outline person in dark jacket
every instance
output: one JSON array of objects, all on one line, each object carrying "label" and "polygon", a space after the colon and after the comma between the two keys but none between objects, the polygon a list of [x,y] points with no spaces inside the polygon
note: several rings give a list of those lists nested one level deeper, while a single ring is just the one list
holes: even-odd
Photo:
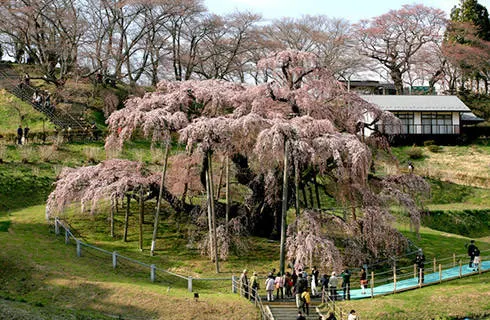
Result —
[{"label": "person in dark jacket", "polygon": [[27,143],[28,136],[29,134],[30,128],[26,125],[24,129],[23,138],[24,136],[24,143]]},{"label": "person in dark jacket", "polygon": [[473,263],[475,255],[475,252],[477,248],[474,242],[476,241],[472,240],[471,239],[470,243],[467,248],[468,250],[468,255],[470,258],[469,267],[471,268],[473,267]]},{"label": "person in dark jacket", "polygon": [[425,256],[423,253],[422,249],[418,249],[418,252],[416,257],[415,258],[415,263],[417,267],[417,275],[419,279],[419,283],[424,283],[424,270],[425,260]]},{"label": "person in dark jacket", "polygon": [[20,124],[17,130],[17,142],[20,146],[22,144],[23,130],[21,125]]},{"label": "person in dark jacket", "polygon": [[307,281],[308,280],[303,277],[302,273],[298,273],[298,278],[295,287],[295,291],[297,308],[299,309],[301,304],[301,294],[305,291],[306,291],[308,286]]},{"label": "person in dark jacket", "polygon": [[350,281],[351,275],[350,271],[346,268],[341,274],[342,280],[343,298],[343,300],[350,300]]}]

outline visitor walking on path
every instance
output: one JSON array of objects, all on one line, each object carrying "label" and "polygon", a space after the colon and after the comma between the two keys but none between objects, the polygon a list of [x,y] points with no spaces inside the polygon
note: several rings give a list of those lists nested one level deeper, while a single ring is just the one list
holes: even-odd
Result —
[{"label": "visitor walking on path", "polygon": [[292,275],[288,272],[286,272],[284,283],[285,293],[286,297],[291,297],[292,295],[292,290],[293,284],[291,276]]},{"label": "visitor walking on path", "polygon": [[21,125],[20,124],[17,130],[17,142],[20,146],[22,144],[23,130]]},{"label": "visitor walking on path", "polygon": [[328,285],[329,289],[329,294],[332,301],[335,301],[337,297],[337,287],[338,281],[335,270],[334,272],[332,272],[331,276],[329,279]]},{"label": "visitor walking on path", "polygon": [[418,249],[418,251],[417,255],[415,259],[415,263],[417,267],[417,274],[419,283],[424,283],[424,270],[425,260],[425,256],[423,253],[422,249]]},{"label": "visitor walking on path", "polygon": [[276,299],[279,299],[279,295],[281,299],[284,299],[284,285],[285,279],[283,275],[282,277],[280,272],[278,272],[276,277],[274,281],[275,286],[276,290]]},{"label": "visitor walking on path", "polygon": [[301,294],[307,289],[308,283],[307,285],[307,280],[303,278],[303,276],[301,272],[298,273],[298,278],[295,286],[296,304],[298,309],[300,308],[301,302]]},{"label": "visitor walking on path", "polygon": [[254,300],[256,299],[259,288],[260,289],[257,272],[254,272],[252,277],[250,279],[251,289],[250,296],[251,294],[251,299]]},{"label": "visitor walking on path", "polygon": [[342,279],[343,299],[344,300],[350,300],[350,281],[351,275],[350,271],[346,268],[341,274]]},{"label": "visitor walking on path", "polygon": [[360,276],[360,285],[362,290],[361,291],[362,294],[365,294],[366,292],[365,290],[368,282],[367,281],[367,275],[366,271],[364,267],[361,267]]},{"label": "visitor walking on path", "polygon": [[308,289],[304,291],[301,296],[303,309],[303,312],[306,313],[307,317],[309,314],[309,306],[311,302],[311,297],[309,292]]},{"label": "visitor walking on path", "polygon": [[249,297],[249,284],[247,276],[247,271],[248,270],[244,269],[240,277],[240,291],[241,295],[248,299]]},{"label": "visitor walking on path", "polygon": [[[476,255],[476,250],[478,250],[478,249],[475,244],[475,241],[473,240],[471,240],[469,245],[467,247],[468,251],[468,255],[470,258],[469,267],[472,268],[473,266],[474,259]],[[479,250],[478,253],[479,255]]]},{"label": "visitor walking on path", "polygon": [[274,296],[273,294],[275,286],[275,279],[273,274],[271,273],[270,272],[265,282],[265,287],[267,294],[267,301],[274,301]]}]

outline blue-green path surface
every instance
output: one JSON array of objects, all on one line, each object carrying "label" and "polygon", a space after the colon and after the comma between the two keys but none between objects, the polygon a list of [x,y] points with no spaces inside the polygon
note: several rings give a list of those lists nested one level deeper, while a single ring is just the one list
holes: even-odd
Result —
[{"label": "blue-green path surface", "polygon": [[[458,278],[460,277],[460,269],[461,271],[461,276],[465,276],[479,273],[466,264],[461,267],[459,266],[442,270],[442,281]],[[412,278],[401,280],[396,282],[396,292],[406,290],[413,289],[419,287],[418,278]],[[394,293],[394,282],[374,287],[372,295],[377,296]],[[439,283],[441,281],[439,272],[433,273],[427,273],[426,271],[423,285]],[[357,289],[351,290],[351,299],[371,298],[371,289],[368,287],[365,294],[361,294],[361,289]],[[490,261],[484,261],[480,264],[481,272],[490,271]],[[340,289],[338,294],[341,294]]]}]

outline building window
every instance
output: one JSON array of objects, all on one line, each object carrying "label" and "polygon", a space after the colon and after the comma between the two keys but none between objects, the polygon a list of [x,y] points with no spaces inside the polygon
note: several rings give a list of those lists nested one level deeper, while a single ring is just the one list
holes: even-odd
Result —
[{"label": "building window", "polygon": [[415,132],[414,119],[414,113],[412,112],[394,112],[395,116],[401,120],[401,129],[400,133],[403,134],[414,134]]},{"label": "building window", "polygon": [[452,118],[452,113],[440,113],[434,112],[432,113],[422,113],[421,117],[422,125],[422,134],[452,134],[456,133],[453,125]]}]

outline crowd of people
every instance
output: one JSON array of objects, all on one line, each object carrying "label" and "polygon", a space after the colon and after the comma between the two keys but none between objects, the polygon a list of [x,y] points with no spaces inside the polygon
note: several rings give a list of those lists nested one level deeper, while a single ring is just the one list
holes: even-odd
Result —
[{"label": "crowd of people", "polygon": [[[282,299],[295,299],[298,310],[308,316],[312,297],[320,297],[322,294],[327,295],[330,300],[350,300],[351,278],[352,275],[349,269],[345,268],[339,276],[334,270],[330,275],[324,274],[320,278],[320,273],[315,265],[309,274],[306,270],[298,269],[282,274],[274,269],[269,273],[263,283],[266,294],[267,301],[272,301]],[[255,300],[261,287],[261,282],[256,271],[252,276],[248,278],[248,270],[244,269],[239,279],[241,295],[248,299]],[[360,273],[361,285],[364,294],[367,284],[366,271],[362,267]],[[338,292],[338,288],[341,288],[341,293]]]},{"label": "crowd of people", "polygon": [[47,109],[52,111],[54,110],[54,106],[51,101],[51,95],[49,91],[45,90],[44,92],[37,89],[34,91],[31,102],[36,105],[41,106]]},{"label": "crowd of people", "polygon": [[[350,300],[351,278],[352,274],[347,267],[338,275],[334,270],[330,275],[324,274],[320,278],[320,271],[314,266],[309,274],[306,270],[298,269],[282,274],[274,269],[269,273],[263,283],[265,288],[267,301],[272,301],[286,298],[295,299],[296,305],[298,309],[298,320],[305,319],[303,315],[309,315],[309,308],[312,298],[322,295],[327,295],[329,300],[333,301],[340,300]],[[244,269],[240,277],[240,291],[241,295],[248,299],[256,300],[261,283],[257,272],[253,272],[253,276],[248,279],[248,270]],[[470,244],[466,245],[470,259],[469,267],[474,271],[478,270],[480,262],[480,252],[472,239]],[[417,275],[419,283],[424,283],[424,276],[425,256],[422,249],[418,249],[414,261],[414,263],[418,270]],[[366,294],[366,289],[368,285],[367,273],[365,267],[360,267],[359,276],[361,294]],[[348,319],[352,320],[356,319],[356,314],[353,309],[349,315]],[[335,316],[332,312],[326,319],[331,320],[335,320]]]}]

